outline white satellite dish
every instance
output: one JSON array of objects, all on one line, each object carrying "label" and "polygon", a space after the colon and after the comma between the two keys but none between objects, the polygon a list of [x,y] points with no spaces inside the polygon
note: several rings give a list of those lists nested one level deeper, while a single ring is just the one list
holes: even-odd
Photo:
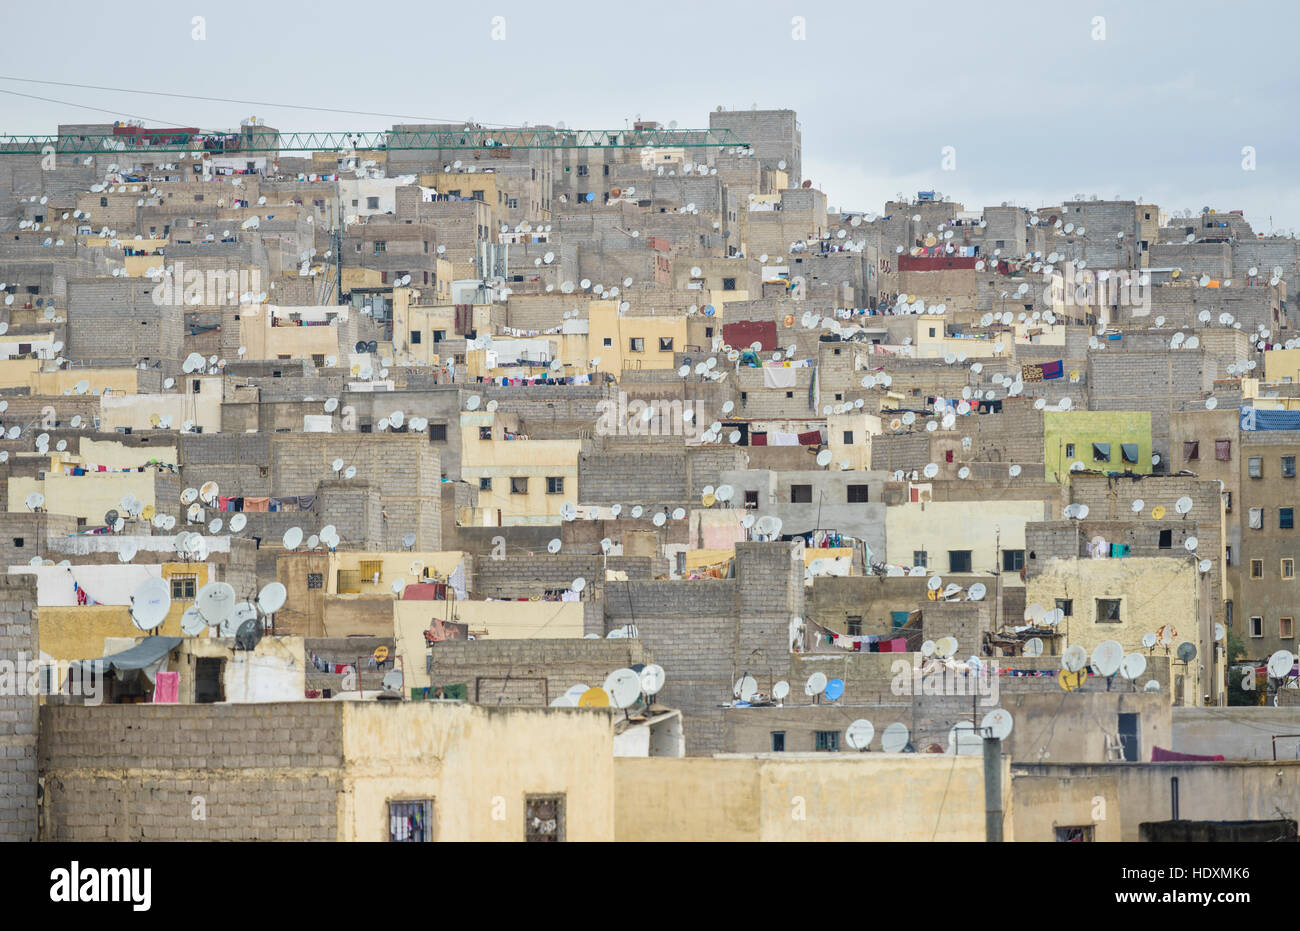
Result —
[{"label": "white satellite dish", "polygon": [[741,701],[748,702],[755,696],[758,691],[758,685],[753,676],[747,674],[736,680],[733,686],[733,696]]},{"label": "white satellite dish", "polygon": [[247,520],[246,516],[242,513],[238,513],[230,518],[229,525],[229,529],[233,532],[239,532],[245,527]]},{"label": "white satellite dish", "polygon": [[1119,672],[1122,677],[1131,681],[1137,679],[1146,670],[1147,662],[1145,656],[1139,653],[1130,653],[1125,656],[1119,665]]},{"label": "white satellite dish", "polygon": [[257,597],[257,605],[265,614],[271,614],[279,610],[284,605],[287,598],[287,589],[281,582],[271,582],[262,588]]},{"label": "white satellite dish", "polygon": [[981,728],[987,736],[999,740],[1003,740],[1010,734],[1013,724],[1013,717],[1006,709],[996,708],[986,713],[981,722]]},{"label": "white satellite dish", "polygon": [[982,601],[986,594],[986,586],[982,583],[977,582],[971,585],[967,591],[967,598],[971,601]]},{"label": "white satellite dish", "polygon": [[636,671],[626,668],[621,668],[610,673],[607,677],[603,686],[606,692],[610,694],[612,704],[618,708],[627,708],[632,706],[640,699],[642,692],[641,678]]},{"label": "white satellite dish", "polygon": [[1187,514],[1193,509],[1193,500],[1187,496],[1181,496],[1175,503],[1175,509],[1178,514]]},{"label": "white satellite dish", "polygon": [[1037,637],[1033,637],[1026,641],[1024,647],[1024,655],[1031,657],[1036,657],[1041,656],[1044,648],[1043,640]]},{"label": "white satellite dish", "polygon": [[825,690],[828,680],[826,674],[819,671],[812,674],[806,682],[804,689],[806,695],[810,697],[819,695]]},{"label": "white satellite dish", "polygon": [[789,683],[783,679],[774,684],[772,691],[772,697],[779,701],[785,699],[788,695],[790,690]]},{"label": "white satellite dish", "polygon": [[1267,669],[1269,676],[1275,679],[1285,679],[1290,675],[1295,662],[1295,656],[1290,651],[1283,649],[1277,651],[1271,655],[1267,663]]},{"label": "white satellite dish", "polygon": [[861,751],[867,750],[874,735],[874,727],[868,719],[857,719],[849,725],[845,732],[846,743],[852,748]]},{"label": "white satellite dish", "polygon": [[1120,665],[1124,658],[1123,646],[1117,641],[1108,640],[1102,642],[1093,650],[1091,662],[1100,675],[1109,678],[1115,675],[1119,670]]},{"label": "white satellite dish", "polygon": [[909,744],[910,734],[906,725],[898,721],[887,726],[882,733],[880,743],[882,752],[893,753],[903,752]]},{"label": "white satellite dish", "polygon": [[656,664],[649,664],[642,669],[639,677],[642,691],[647,695],[654,695],[661,691],[665,683],[666,674],[663,668]]},{"label": "white satellite dish", "polygon": [[293,550],[303,541],[303,531],[298,527],[292,527],[284,533],[282,542],[285,550]]},{"label": "white satellite dish", "polygon": [[142,631],[153,630],[162,624],[171,608],[170,580],[159,577],[146,579],[135,591],[131,597],[130,615],[135,626]]},{"label": "white satellite dish", "polygon": [[196,605],[191,605],[183,614],[180,622],[182,632],[187,636],[200,636],[209,626]]},{"label": "white satellite dish", "polygon": [[219,624],[228,618],[234,608],[236,595],[234,589],[230,584],[223,582],[210,582],[202,587],[197,594],[195,602],[203,618],[211,625]]},{"label": "white satellite dish", "polygon": [[1068,647],[1062,656],[1062,666],[1067,672],[1076,673],[1083,669],[1087,665],[1088,659],[1088,655],[1086,650],[1081,646],[1076,644]]}]

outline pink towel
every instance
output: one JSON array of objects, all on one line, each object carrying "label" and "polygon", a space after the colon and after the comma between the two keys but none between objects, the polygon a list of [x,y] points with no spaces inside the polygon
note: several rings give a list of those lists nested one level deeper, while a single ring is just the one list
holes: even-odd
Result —
[{"label": "pink towel", "polygon": [[155,685],[153,697],[154,703],[178,703],[179,679],[179,673],[174,671],[169,672],[161,671],[155,674]]}]

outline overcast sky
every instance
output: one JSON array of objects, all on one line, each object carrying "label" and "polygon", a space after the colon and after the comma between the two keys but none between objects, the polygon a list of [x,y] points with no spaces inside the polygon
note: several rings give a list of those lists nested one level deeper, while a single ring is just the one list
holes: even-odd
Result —
[{"label": "overcast sky", "polygon": [[[803,132],[803,169],[836,208],[879,211],[887,197],[934,188],[972,208],[1009,201],[1036,208],[1083,193],[1155,201],[1165,210],[1244,209],[1256,231],[1300,229],[1295,45],[1300,5],[1272,2],[951,2],[826,3],[702,0],[519,2],[319,2],[315,0],[145,0],[127,5],[84,2],[3,3],[0,26],[14,40],[0,72],[8,77],[259,101],[287,106],[249,105],[0,80],[0,90],[49,98],[42,101],[0,92],[0,133],[53,133],[58,123],[142,117],[148,122],[230,129],[252,113],[283,130],[378,130],[403,117],[506,123],[563,121],[572,128],[620,128],[636,117],[702,128],[715,106],[796,109]],[[941,169],[944,146],[955,148],[956,171]],[[1256,170],[1244,170],[1242,149],[1253,146]],[[505,40],[492,39],[495,16],[504,17]],[[195,16],[203,17],[204,39],[193,38]],[[382,114],[316,112],[306,106]],[[1096,39],[1095,17],[1104,17],[1104,39]],[[799,16],[806,39],[794,39]]]}]

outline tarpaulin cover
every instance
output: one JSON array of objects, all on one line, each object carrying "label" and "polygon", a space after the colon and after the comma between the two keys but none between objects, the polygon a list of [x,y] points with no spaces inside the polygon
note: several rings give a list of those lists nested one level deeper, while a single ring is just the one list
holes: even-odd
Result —
[{"label": "tarpaulin cover", "polygon": [[1262,410],[1251,407],[1241,407],[1240,429],[1244,431],[1269,430],[1300,430],[1300,411],[1278,410]]},{"label": "tarpaulin cover", "polygon": [[1202,755],[1178,752],[1164,749],[1158,746],[1153,746],[1151,762],[1176,761],[1224,761],[1225,757],[1221,755]]},{"label": "tarpaulin cover", "polygon": [[140,670],[156,663],[182,643],[182,637],[153,636],[144,638],[140,643],[124,651],[103,658],[80,661],[77,665],[91,669],[97,674],[103,674],[106,667],[117,673]]},{"label": "tarpaulin cover", "polygon": [[761,351],[773,351],[778,348],[777,339],[777,326],[775,321],[739,321],[724,324],[722,328],[723,341],[738,350],[747,348],[756,341],[761,343]]}]

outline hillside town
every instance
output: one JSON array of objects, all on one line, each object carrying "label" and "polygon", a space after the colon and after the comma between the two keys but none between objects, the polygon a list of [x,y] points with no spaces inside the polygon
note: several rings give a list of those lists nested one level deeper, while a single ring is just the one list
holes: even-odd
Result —
[{"label": "hillside town", "polygon": [[1289,292],[1300,287],[1300,243],[1227,203],[1176,211],[1131,192],[1077,193],[1051,205],[961,203],[934,189],[851,210],[803,169],[802,128],[795,110],[717,108],[689,129],[638,117],[617,130],[402,123],[380,132],[293,133],[250,115],[223,131],[122,121],[56,125],[48,136],[0,136],[0,840],[34,841],[1021,841],[1296,840],[1300,795],[1300,672],[1296,656],[1300,332],[1289,325]]}]

